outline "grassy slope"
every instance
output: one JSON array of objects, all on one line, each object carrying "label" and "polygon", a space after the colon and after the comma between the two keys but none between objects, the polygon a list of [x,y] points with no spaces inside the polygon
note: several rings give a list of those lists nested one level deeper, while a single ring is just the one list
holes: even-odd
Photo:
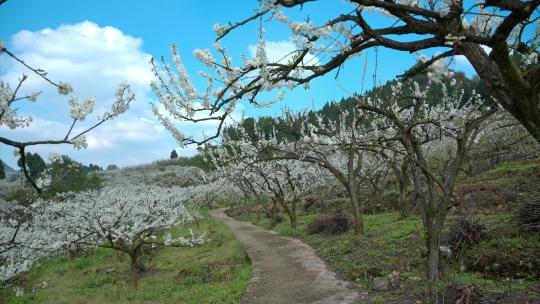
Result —
[{"label": "grassy slope", "polygon": [[[413,216],[400,220],[396,211],[364,216],[366,236],[359,236],[350,231],[339,236],[317,235],[307,235],[306,230],[307,225],[321,215],[314,213],[299,213],[297,230],[292,230],[286,218],[284,222],[273,228],[281,234],[299,238],[311,245],[328,264],[335,271],[343,277],[357,283],[360,290],[369,292],[370,302],[387,301],[391,299],[420,297],[421,293],[426,291],[427,283],[424,279],[425,248],[423,238],[422,222],[419,216]],[[477,215],[478,221],[486,227],[487,239],[471,250],[471,256],[499,256],[503,259],[519,256],[528,257],[540,254],[540,236],[523,232],[516,228],[507,212],[485,211]],[[527,273],[520,274],[520,278],[509,283],[504,277],[486,276],[479,272],[471,271],[459,272],[456,265],[448,264],[445,268],[441,284],[480,285],[488,291],[495,293],[505,293],[518,290],[538,296],[538,279],[531,278]],[[534,163],[505,163],[474,178],[467,183],[493,183],[508,184],[510,179],[513,183],[526,179],[530,182],[531,175],[535,176],[540,168],[540,164]],[[387,275],[393,271],[398,271],[401,275],[401,287],[385,293],[371,291],[373,278]],[[242,214],[238,218],[272,229],[270,219],[254,215]],[[455,216],[448,216],[447,226],[454,220]]]},{"label": "grassy slope", "polygon": [[[424,278],[424,258],[425,252],[421,220],[416,215],[399,221],[397,213],[383,213],[365,216],[366,236],[359,236],[350,231],[339,236],[317,235],[306,234],[306,226],[319,215],[309,213],[298,216],[298,229],[292,230],[286,220],[273,229],[281,234],[296,237],[311,245],[333,270],[346,279],[356,282],[360,292],[369,292],[370,302],[406,299],[422,299],[427,291],[427,282]],[[454,284],[465,285],[480,285],[488,291],[494,293],[505,293],[522,289],[527,292],[538,293],[533,287],[539,284],[538,280],[524,278],[514,281],[510,284],[502,278],[485,278],[481,273],[472,271],[460,272],[455,265],[447,265],[441,283],[442,287]],[[529,254],[540,251],[540,238],[532,236],[519,236],[507,233],[499,236],[502,241],[492,240],[485,241],[474,249],[480,253],[496,254],[512,256],[515,251],[525,251]],[[401,278],[401,288],[395,288],[385,292],[372,291],[372,278],[389,275],[393,271],[399,271]],[[491,233],[499,232],[507,218],[506,214],[492,215],[479,217]],[[270,219],[259,219],[255,216],[243,215],[238,218],[249,221],[271,229]],[[492,242],[496,242],[498,246],[494,247]]]},{"label": "grassy slope", "polygon": [[[138,289],[129,280],[128,257],[120,257],[110,249],[98,249],[82,257],[71,260],[65,257],[55,257],[45,261],[17,280],[16,284],[25,286],[26,291],[24,297],[15,297],[12,288],[0,290],[0,303],[209,303],[234,303],[241,297],[251,276],[251,266],[241,246],[224,224],[207,217],[202,221],[199,229],[192,227],[195,233],[205,231],[212,231],[209,243],[196,248],[178,248],[170,247],[155,249],[152,260],[146,262],[148,270],[139,281]],[[47,282],[47,286],[43,289],[42,282]]]}]

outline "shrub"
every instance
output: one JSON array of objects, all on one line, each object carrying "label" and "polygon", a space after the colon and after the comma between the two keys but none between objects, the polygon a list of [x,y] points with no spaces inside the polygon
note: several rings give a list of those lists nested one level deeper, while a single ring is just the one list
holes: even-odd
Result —
[{"label": "shrub", "polygon": [[525,279],[540,278],[540,241],[537,237],[530,235],[511,238],[503,237],[497,235],[492,240],[484,241],[466,251],[464,255],[465,263],[467,270],[476,271],[480,272],[489,277],[508,277]]},{"label": "shrub", "polygon": [[315,210],[317,207],[317,199],[313,197],[310,197],[306,198],[302,208],[304,212],[310,212],[315,211]]},{"label": "shrub", "polygon": [[27,206],[32,204],[36,199],[37,198],[37,194],[34,189],[22,188],[18,188],[8,193],[5,198],[6,201],[14,201],[18,203],[19,204]]},{"label": "shrub", "polygon": [[246,208],[241,206],[232,206],[228,208],[223,212],[227,215],[227,216],[232,217],[238,216],[242,214],[246,213]]},{"label": "shrub", "polygon": [[278,224],[284,222],[285,218],[281,215],[278,213],[277,215],[276,213],[275,220],[275,224]]},{"label": "shrub", "polygon": [[472,285],[470,286],[462,286],[453,284],[446,287],[444,291],[444,297],[447,303],[461,303],[465,304],[470,303],[484,303],[484,297],[481,289],[477,286]]},{"label": "shrub", "polygon": [[450,226],[448,233],[445,239],[445,243],[450,247],[454,255],[461,255],[463,251],[470,247],[479,243],[485,238],[485,227],[477,222],[472,216],[468,215],[464,215],[459,218],[454,224]]},{"label": "shrub", "polygon": [[194,179],[186,177],[182,177],[178,176],[175,172],[168,172],[163,174],[162,174],[155,177],[154,182],[158,185],[164,187],[172,187],[176,186],[181,187],[187,187],[196,185],[197,183]]},{"label": "shrub", "polygon": [[322,233],[327,234],[341,234],[347,231],[351,227],[349,218],[345,215],[340,213],[335,215],[320,219],[317,219],[308,225],[308,234],[320,234]]},{"label": "shrub", "polygon": [[515,213],[514,218],[518,225],[532,231],[536,232],[540,232],[540,199],[537,199],[526,202],[521,205]]}]

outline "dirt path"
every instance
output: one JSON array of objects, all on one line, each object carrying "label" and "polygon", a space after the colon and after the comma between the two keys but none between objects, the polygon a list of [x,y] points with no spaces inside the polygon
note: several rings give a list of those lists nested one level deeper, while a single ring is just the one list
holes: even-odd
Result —
[{"label": "dirt path", "polygon": [[332,304],[353,303],[359,298],[358,294],[347,287],[347,283],[337,278],[334,272],[329,271],[323,261],[317,256],[312,248],[299,240],[278,235],[277,233],[249,223],[237,221],[224,214],[224,208],[211,211],[213,217],[222,221],[229,226],[235,236],[243,245],[253,264],[253,271],[252,276],[244,296],[238,303],[243,304],[254,304],[258,303],[271,304],[299,304],[303,303]]}]

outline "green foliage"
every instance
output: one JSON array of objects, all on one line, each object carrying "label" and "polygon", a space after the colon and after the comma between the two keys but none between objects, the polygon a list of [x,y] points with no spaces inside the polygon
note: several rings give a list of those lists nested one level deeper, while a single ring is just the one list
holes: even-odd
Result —
[{"label": "green foliage", "polygon": [[26,188],[18,188],[6,194],[5,199],[7,201],[14,201],[20,204],[27,205],[31,204],[38,196],[37,192],[35,190]]},{"label": "green foliage", "polygon": [[48,173],[50,174],[52,180],[51,184],[44,192],[45,195],[52,196],[58,193],[73,191],[77,192],[92,189],[96,189],[101,187],[101,179],[92,171],[95,171],[95,165],[91,165],[86,167],[70,158],[66,155],[62,155],[60,160],[55,161],[50,164]]},{"label": "green foliage", "polygon": [[213,169],[211,162],[204,157],[203,154],[200,153],[196,155],[191,157],[178,157],[174,159],[163,160],[159,160],[152,163],[152,166],[158,167],[175,166],[188,166],[197,167],[205,171],[208,171]]},{"label": "green foliage", "polygon": [[[163,247],[151,250],[152,260],[147,264],[148,269],[140,279],[137,289],[129,281],[130,276],[128,257],[117,253],[109,249],[97,249],[82,257],[71,260],[65,257],[59,256],[45,260],[14,282],[15,286],[25,286],[25,293],[23,297],[15,298],[13,288],[0,289],[0,302],[13,303],[187,303],[224,303],[233,304],[242,296],[251,276],[251,265],[240,244],[224,224],[206,216],[200,224],[200,228],[190,226],[197,235],[205,231],[209,234],[210,241],[206,245],[190,248]],[[183,233],[187,233],[187,227],[177,229]],[[47,282],[47,286],[43,288],[43,282]],[[35,293],[29,291],[34,287]]]},{"label": "green foliage", "polygon": [[536,235],[502,235],[500,234],[490,239],[482,242],[466,252],[466,264],[468,269],[484,273],[492,277],[511,277],[531,280],[540,278],[540,238]]},{"label": "green foliage", "polygon": [[[38,153],[26,153],[25,158],[27,169],[31,178],[36,179],[39,175],[41,173],[45,170],[47,166],[45,162]],[[21,169],[22,167],[22,160],[20,157],[17,164]]]},{"label": "green foliage", "polygon": [[98,166],[99,165],[95,165],[91,163],[88,166],[84,165],[81,166],[81,169],[84,171],[88,173],[90,172],[101,171],[103,170],[102,167]]},{"label": "green foliage", "polygon": [[480,180],[486,180],[490,179],[499,178],[512,177],[518,175],[522,175],[526,173],[536,169],[540,169],[540,163],[535,161],[531,162],[504,162],[499,164],[494,168],[484,172],[476,177],[475,179]]},{"label": "green foliage", "polygon": [[178,154],[177,154],[176,150],[172,150],[171,154],[170,155],[170,159],[176,159],[178,158]]},{"label": "green foliage", "polygon": [[51,198],[60,193],[72,191],[76,192],[100,188],[102,185],[101,178],[94,173],[102,169],[98,166],[92,164],[85,166],[73,160],[66,155],[62,155],[60,160],[56,160],[48,165],[46,174],[51,177],[51,182],[49,186],[45,188],[43,192],[38,194],[34,189],[28,188],[19,188],[7,194],[6,200],[11,201],[15,201],[22,204],[29,204],[37,198]]}]

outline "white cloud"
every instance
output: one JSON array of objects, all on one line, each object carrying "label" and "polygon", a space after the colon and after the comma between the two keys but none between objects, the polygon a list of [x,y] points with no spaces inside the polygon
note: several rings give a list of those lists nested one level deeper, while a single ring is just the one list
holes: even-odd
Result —
[{"label": "white cloud", "polygon": [[[158,123],[151,113],[149,102],[151,97],[149,85],[152,75],[149,64],[150,55],[142,50],[143,43],[142,39],[133,37],[111,26],[102,27],[90,21],[85,21],[80,23],[63,25],[55,29],[48,28],[36,31],[23,30],[12,36],[8,48],[32,67],[41,68],[48,72],[48,76],[55,81],[63,81],[72,84],[76,96],[83,98],[91,96],[96,99],[95,112],[89,116],[87,120],[73,131],[75,132],[95,122],[96,115],[108,110],[113,101],[117,85],[125,81],[130,83],[136,96],[136,100],[129,111],[115,120],[104,124],[89,133],[87,139],[89,146],[87,150],[76,151],[69,145],[36,147],[30,150],[46,155],[51,152],[68,154],[85,163],[92,162],[104,166],[110,163],[121,165],[129,165],[147,162],[160,158],[166,158],[177,145],[172,138]],[[12,130],[0,128],[3,135],[17,140],[54,139],[63,138],[69,127],[70,121],[67,97],[58,95],[55,88],[14,60],[2,58],[3,73],[0,78],[13,86],[22,74],[28,74],[29,78],[23,88],[22,94],[38,91],[43,91],[36,104],[20,104],[20,112],[34,117],[34,123],[28,128]],[[11,154],[11,147],[0,145],[0,158],[5,159],[12,165],[17,162]],[[194,154],[194,148],[183,153]]]},{"label": "white cloud", "polygon": [[[450,66],[455,70],[464,72],[470,76],[469,74],[473,75],[476,74],[474,68],[468,60],[464,55],[458,55],[453,57],[453,60],[451,65]],[[487,46],[483,45],[481,45],[482,49],[489,55],[491,52],[491,48]]]},{"label": "white cloud", "polygon": [[[48,28],[35,32],[24,30],[17,33],[11,38],[14,52],[33,67],[38,67],[46,70],[50,78],[56,81],[70,82],[73,86],[75,93],[80,97],[93,96],[98,100],[107,101],[113,99],[116,86],[126,80],[138,89],[146,90],[146,86],[152,77],[148,64],[150,55],[142,51],[142,40],[125,34],[119,30],[110,26],[100,27],[94,23],[87,21],[72,25],[63,25],[55,29]],[[49,99],[57,96],[53,87],[48,85],[40,78],[33,75],[25,67],[11,60],[7,73],[1,77],[13,83],[22,73],[29,74],[30,78],[24,88],[29,91],[39,91],[45,89],[42,99]]]}]

